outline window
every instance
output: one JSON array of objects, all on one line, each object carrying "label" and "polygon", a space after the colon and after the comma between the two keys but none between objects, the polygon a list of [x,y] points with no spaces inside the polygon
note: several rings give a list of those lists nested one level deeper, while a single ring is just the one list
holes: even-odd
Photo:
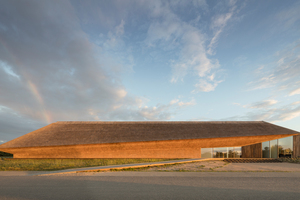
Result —
[{"label": "window", "polygon": [[216,158],[228,158],[228,152],[227,147],[222,147],[224,148],[213,148],[213,157]]},{"label": "window", "polygon": [[293,136],[288,137],[279,139],[278,140],[278,151],[279,157],[287,157],[291,158],[293,154]]},{"label": "window", "polygon": [[270,142],[270,150],[271,154],[270,157],[273,158],[278,158],[278,141],[277,140],[273,140],[271,141]]},{"label": "window", "polygon": [[201,148],[201,158],[212,158],[212,148]]},{"label": "window", "polygon": [[262,145],[262,157],[265,158],[270,158],[270,141],[266,141],[268,142],[263,142]]}]

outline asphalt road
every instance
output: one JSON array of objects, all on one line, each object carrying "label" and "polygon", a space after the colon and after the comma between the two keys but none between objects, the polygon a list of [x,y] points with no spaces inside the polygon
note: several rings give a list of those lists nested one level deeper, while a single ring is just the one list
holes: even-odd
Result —
[{"label": "asphalt road", "polygon": [[81,174],[70,176],[0,176],[0,198],[1,200],[56,199],[82,199],[86,200],[103,199],[240,199],[294,199],[300,199],[300,172],[269,172],[265,173],[261,172],[256,173],[218,172],[199,173],[195,172],[174,172],[170,173],[160,172],[107,172],[86,175]]}]

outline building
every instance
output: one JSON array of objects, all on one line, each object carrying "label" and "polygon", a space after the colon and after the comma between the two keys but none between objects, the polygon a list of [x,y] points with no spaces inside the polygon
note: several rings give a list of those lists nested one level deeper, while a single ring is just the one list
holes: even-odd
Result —
[{"label": "building", "polygon": [[150,122],[88,122],[74,121],[72,122],[57,122],[0,145],[0,151],[13,154],[14,158],[198,158],[202,157],[225,158],[259,158],[263,157],[274,158],[285,156],[286,157],[300,157],[300,137],[299,132],[262,121],[218,121],[210,122],[188,121],[160,122],[148,121]]}]

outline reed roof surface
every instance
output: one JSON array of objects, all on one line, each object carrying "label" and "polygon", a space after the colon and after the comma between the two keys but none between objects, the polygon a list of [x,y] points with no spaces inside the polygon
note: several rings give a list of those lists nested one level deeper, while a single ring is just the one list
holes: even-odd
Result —
[{"label": "reed roof surface", "polygon": [[82,144],[94,144],[132,142],[152,141],[171,140],[194,139],[210,138],[233,137],[252,136],[273,135],[288,134],[286,135],[299,134],[298,132],[269,123],[261,121],[228,121],[222,122],[218,121],[210,122],[188,121],[160,122],[110,122],[88,121],[76,121],[66,122],[56,122],[42,128],[0,145],[0,148],[36,147],[41,146],[77,145]]}]

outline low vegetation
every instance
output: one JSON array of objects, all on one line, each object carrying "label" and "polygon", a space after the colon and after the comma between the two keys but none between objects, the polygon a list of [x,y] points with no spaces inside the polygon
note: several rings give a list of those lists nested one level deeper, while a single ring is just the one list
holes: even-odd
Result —
[{"label": "low vegetation", "polygon": [[66,169],[73,168],[79,168],[86,167],[101,166],[116,165],[136,163],[158,162],[162,161],[171,160],[169,159],[20,159],[4,158],[0,158],[0,171],[46,171]]},{"label": "low vegetation", "polygon": [[283,162],[296,163],[300,164],[300,158],[279,158],[279,160]]},{"label": "low vegetation", "polygon": [[[181,166],[188,163],[174,163],[172,164],[168,164],[157,166],[150,166],[129,168],[115,169],[110,169],[110,171],[147,171],[152,170],[150,171],[165,172],[189,172],[192,170],[187,170],[182,168],[169,170],[166,168],[177,166]],[[206,165],[201,165],[196,168],[200,169],[204,168],[205,166]],[[190,162],[193,163],[199,163],[197,162]],[[203,170],[199,170],[201,171]]]}]

